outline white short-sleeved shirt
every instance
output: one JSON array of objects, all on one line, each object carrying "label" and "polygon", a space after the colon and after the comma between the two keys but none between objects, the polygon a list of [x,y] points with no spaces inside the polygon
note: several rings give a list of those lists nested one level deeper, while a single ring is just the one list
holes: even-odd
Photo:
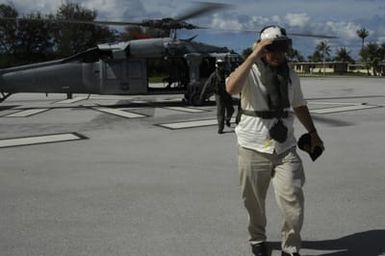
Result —
[{"label": "white short-sleeved shirt", "polygon": [[[287,150],[296,145],[296,140],[294,136],[294,131],[293,127],[294,119],[294,113],[290,111],[288,118],[282,118],[284,124],[288,129],[288,135],[286,141],[282,143],[280,143],[270,138],[269,133],[269,129],[279,120],[275,118],[271,119],[265,119],[258,117],[250,116],[242,114],[239,124],[236,126],[235,131],[237,136],[238,144],[243,147],[266,153],[271,153],[275,152],[279,154]],[[241,106],[243,110],[258,111],[264,111],[269,110],[265,95],[266,95],[266,88],[262,83],[260,79],[260,73],[257,66],[254,64],[246,80],[241,92]],[[306,105],[301,89],[299,79],[296,73],[290,68],[290,79],[288,91],[288,94],[290,105],[293,108]],[[284,110],[289,111],[289,108]]]}]

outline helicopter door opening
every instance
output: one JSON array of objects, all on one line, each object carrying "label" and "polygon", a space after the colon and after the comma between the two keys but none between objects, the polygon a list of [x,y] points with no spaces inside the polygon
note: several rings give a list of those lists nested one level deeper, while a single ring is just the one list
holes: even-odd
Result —
[{"label": "helicopter door opening", "polygon": [[184,58],[173,57],[175,58],[165,58],[148,59],[147,64],[148,70],[149,92],[151,91],[155,92],[162,91],[175,91],[180,92],[185,90],[189,82],[189,72],[187,63]]},{"label": "helicopter door opening", "polygon": [[101,68],[102,72],[101,87],[101,94],[147,94],[147,78],[145,60],[143,59],[125,59],[123,60],[108,60],[100,62],[102,66]]},{"label": "helicopter door opening", "polygon": [[200,78],[207,79],[211,74],[211,73],[215,71],[215,64],[216,58],[214,57],[206,57],[204,58],[203,58],[201,63],[199,67],[200,71]]}]

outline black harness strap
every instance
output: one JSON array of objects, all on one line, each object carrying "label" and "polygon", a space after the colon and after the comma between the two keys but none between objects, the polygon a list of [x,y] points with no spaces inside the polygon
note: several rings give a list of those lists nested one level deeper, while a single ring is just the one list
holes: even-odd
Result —
[{"label": "black harness strap", "polygon": [[241,114],[247,115],[248,116],[259,117],[265,119],[271,119],[276,118],[280,119],[282,118],[286,118],[289,116],[289,112],[287,111],[282,110],[272,111],[255,111],[245,110],[241,109]]}]

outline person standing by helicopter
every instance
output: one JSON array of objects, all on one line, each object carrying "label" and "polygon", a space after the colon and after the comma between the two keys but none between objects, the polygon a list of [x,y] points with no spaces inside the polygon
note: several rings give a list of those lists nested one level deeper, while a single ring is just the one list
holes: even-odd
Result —
[{"label": "person standing by helicopter", "polygon": [[224,60],[220,59],[217,59],[215,65],[215,71],[211,74],[206,82],[210,85],[210,87],[214,89],[217,109],[218,133],[218,134],[222,134],[224,129],[225,123],[229,128],[231,125],[231,118],[234,112],[232,96],[227,93],[225,83],[226,76],[228,75],[228,71],[226,69]]},{"label": "person standing by helicopter", "polygon": [[291,39],[287,37],[286,30],[278,26],[270,26],[263,28],[252,52],[246,59],[226,80],[227,91],[231,94],[241,93],[241,119],[235,130],[238,142],[238,149],[239,169],[243,201],[249,215],[249,224],[248,229],[250,237],[249,241],[254,255],[259,256],[267,256],[265,228],[266,224],[265,201],[268,187],[270,182],[273,184],[276,200],[283,216],[282,235],[282,256],[300,256],[301,239],[300,232],[303,224],[304,200],[302,187],[305,181],[302,162],[296,151],[296,140],[294,136],[294,115],[288,111],[292,108],[296,116],[308,132],[310,138],[312,151],[317,147],[324,149],[323,143],[318,134],[311,117],[302,93],[298,76],[288,65],[285,55],[291,46]]}]

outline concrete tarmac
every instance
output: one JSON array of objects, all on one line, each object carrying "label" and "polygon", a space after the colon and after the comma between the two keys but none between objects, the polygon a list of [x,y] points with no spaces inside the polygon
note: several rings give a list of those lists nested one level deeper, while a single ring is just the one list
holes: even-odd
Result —
[{"label": "concrete tarmac", "polygon": [[[225,129],[225,134],[218,135],[216,126],[208,123],[216,118],[215,105],[185,108],[180,102],[181,95],[145,96],[107,96],[93,95],[87,100],[84,95],[75,95],[74,101],[65,101],[65,95],[16,94],[0,104],[0,256],[71,256],[75,255],[112,256],[196,256],[219,255],[240,256],[251,255],[247,239],[247,215],[240,198],[234,126]],[[337,256],[370,256],[385,255],[385,146],[385,80],[377,78],[302,78],[302,88],[327,151],[314,163],[306,154],[300,152],[305,167],[306,183],[304,188],[306,204],[302,255]],[[270,186],[267,202],[267,231],[269,246],[273,256],[280,255],[280,234],[281,216],[275,202],[273,191]],[[187,124],[187,127],[170,129],[162,125],[172,123]],[[297,121],[296,134],[298,138],[305,130]],[[189,121],[198,123],[190,127]]]}]

